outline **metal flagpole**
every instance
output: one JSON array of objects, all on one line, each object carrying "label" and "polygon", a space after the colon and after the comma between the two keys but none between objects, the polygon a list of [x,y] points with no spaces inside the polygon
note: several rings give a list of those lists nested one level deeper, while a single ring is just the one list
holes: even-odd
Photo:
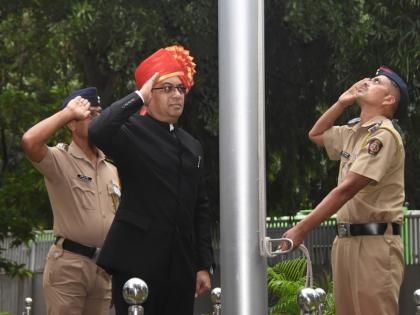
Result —
[{"label": "metal flagpole", "polygon": [[267,315],[267,296],[266,259],[260,249],[261,241],[265,236],[265,224],[260,224],[261,210],[265,218],[265,154],[264,135],[264,59],[263,17],[264,5],[263,0],[224,0],[218,2],[219,34],[219,86],[220,108],[219,112],[220,132],[220,182],[221,204],[221,285],[223,292],[221,299],[223,314],[252,315]]}]

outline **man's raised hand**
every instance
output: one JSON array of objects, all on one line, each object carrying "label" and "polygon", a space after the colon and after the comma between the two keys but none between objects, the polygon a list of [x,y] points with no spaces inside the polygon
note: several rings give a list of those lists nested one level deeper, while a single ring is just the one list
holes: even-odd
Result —
[{"label": "man's raised hand", "polygon": [[365,78],[357,82],[346,91],[339,97],[338,102],[339,103],[347,107],[352,105],[356,102],[358,94],[363,91],[363,90],[366,86],[366,84],[365,84],[369,79],[370,78]]},{"label": "man's raised hand", "polygon": [[156,72],[149,80],[144,83],[140,90],[140,92],[143,97],[144,104],[147,106],[151,99],[152,95],[152,89],[159,77],[159,73]]},{"label": "man's raised hand", "polygon": [[66,110],[70,112],[74,120],[83,120],[87,118],[91,113],[90,106],[90,102],[87,100],[79,96],[77,96],[77,97],[71,100],[64,110]]}]

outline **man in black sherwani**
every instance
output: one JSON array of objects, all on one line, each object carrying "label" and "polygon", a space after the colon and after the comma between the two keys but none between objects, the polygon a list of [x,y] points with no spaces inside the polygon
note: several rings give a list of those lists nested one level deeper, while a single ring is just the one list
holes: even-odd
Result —
[{"label": "man in black sherwani", "polygon": [[122,287],[129,278],[138,277],[144,280],[149,288],[149,297],[143,306],[147,315],[193,315],[194,295],[199,295],[211,289],[209,272],[213,263],[208,200],[205,189],[203,169],[203,150],[201,144],[188,133],[178,126],[177,122],[183,111],[185,96],[192,87],[195,66],[189,53],[180,46],[171,46],[159,50],[140,63],[135,72],[136,82],[139,89],[108,107],[89,126],[89,140],[114,160],[121,178],[122,194],[119,207],[106,239],[97,263],[112,275],[112,293],[117,315],[127,314],[128,304],[122,299]]}]

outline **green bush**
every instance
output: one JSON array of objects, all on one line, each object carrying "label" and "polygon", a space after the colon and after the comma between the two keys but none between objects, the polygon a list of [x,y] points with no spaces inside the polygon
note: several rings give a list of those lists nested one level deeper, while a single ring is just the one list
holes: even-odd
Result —
[{"label": "green bush", "polygon": [[[306,261],[303,257],[291,260],[283,261],[273,266],[268,268],[268,280],[269,302],[269,315],[300,315],[300,309],[297,303],[297,291],[305,286],[306,265]],[[332,276],[326,273],[319,277],[316,285],[314,281],[315,287],[320,286],[327,292],[324,315],[335,315],[335,306],[332,294]]]}]

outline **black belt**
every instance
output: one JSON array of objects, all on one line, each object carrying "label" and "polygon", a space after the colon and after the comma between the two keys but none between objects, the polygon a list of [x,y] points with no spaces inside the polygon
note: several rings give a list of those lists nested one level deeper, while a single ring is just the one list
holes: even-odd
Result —
[{"label": "black belt", "polygon": [[[100,249],[95,247],[86,246],[68,239],[64,239],[62,244],[62,248],[67,251],[68,251],[85,256],[89,258],[94,258],[98,254]],[[57,244],[61,237],[56,237],[54,244]]]},{"label": "black belt", "polygon": [[[336,231],[338,236],[341,237],[359,236],[368,235],[384,235],[389,223],[377,223],[359,224],[341,223],[336,224]],[[396,223],[392,223],[392,235],[400,235],[400,225]]]}]

